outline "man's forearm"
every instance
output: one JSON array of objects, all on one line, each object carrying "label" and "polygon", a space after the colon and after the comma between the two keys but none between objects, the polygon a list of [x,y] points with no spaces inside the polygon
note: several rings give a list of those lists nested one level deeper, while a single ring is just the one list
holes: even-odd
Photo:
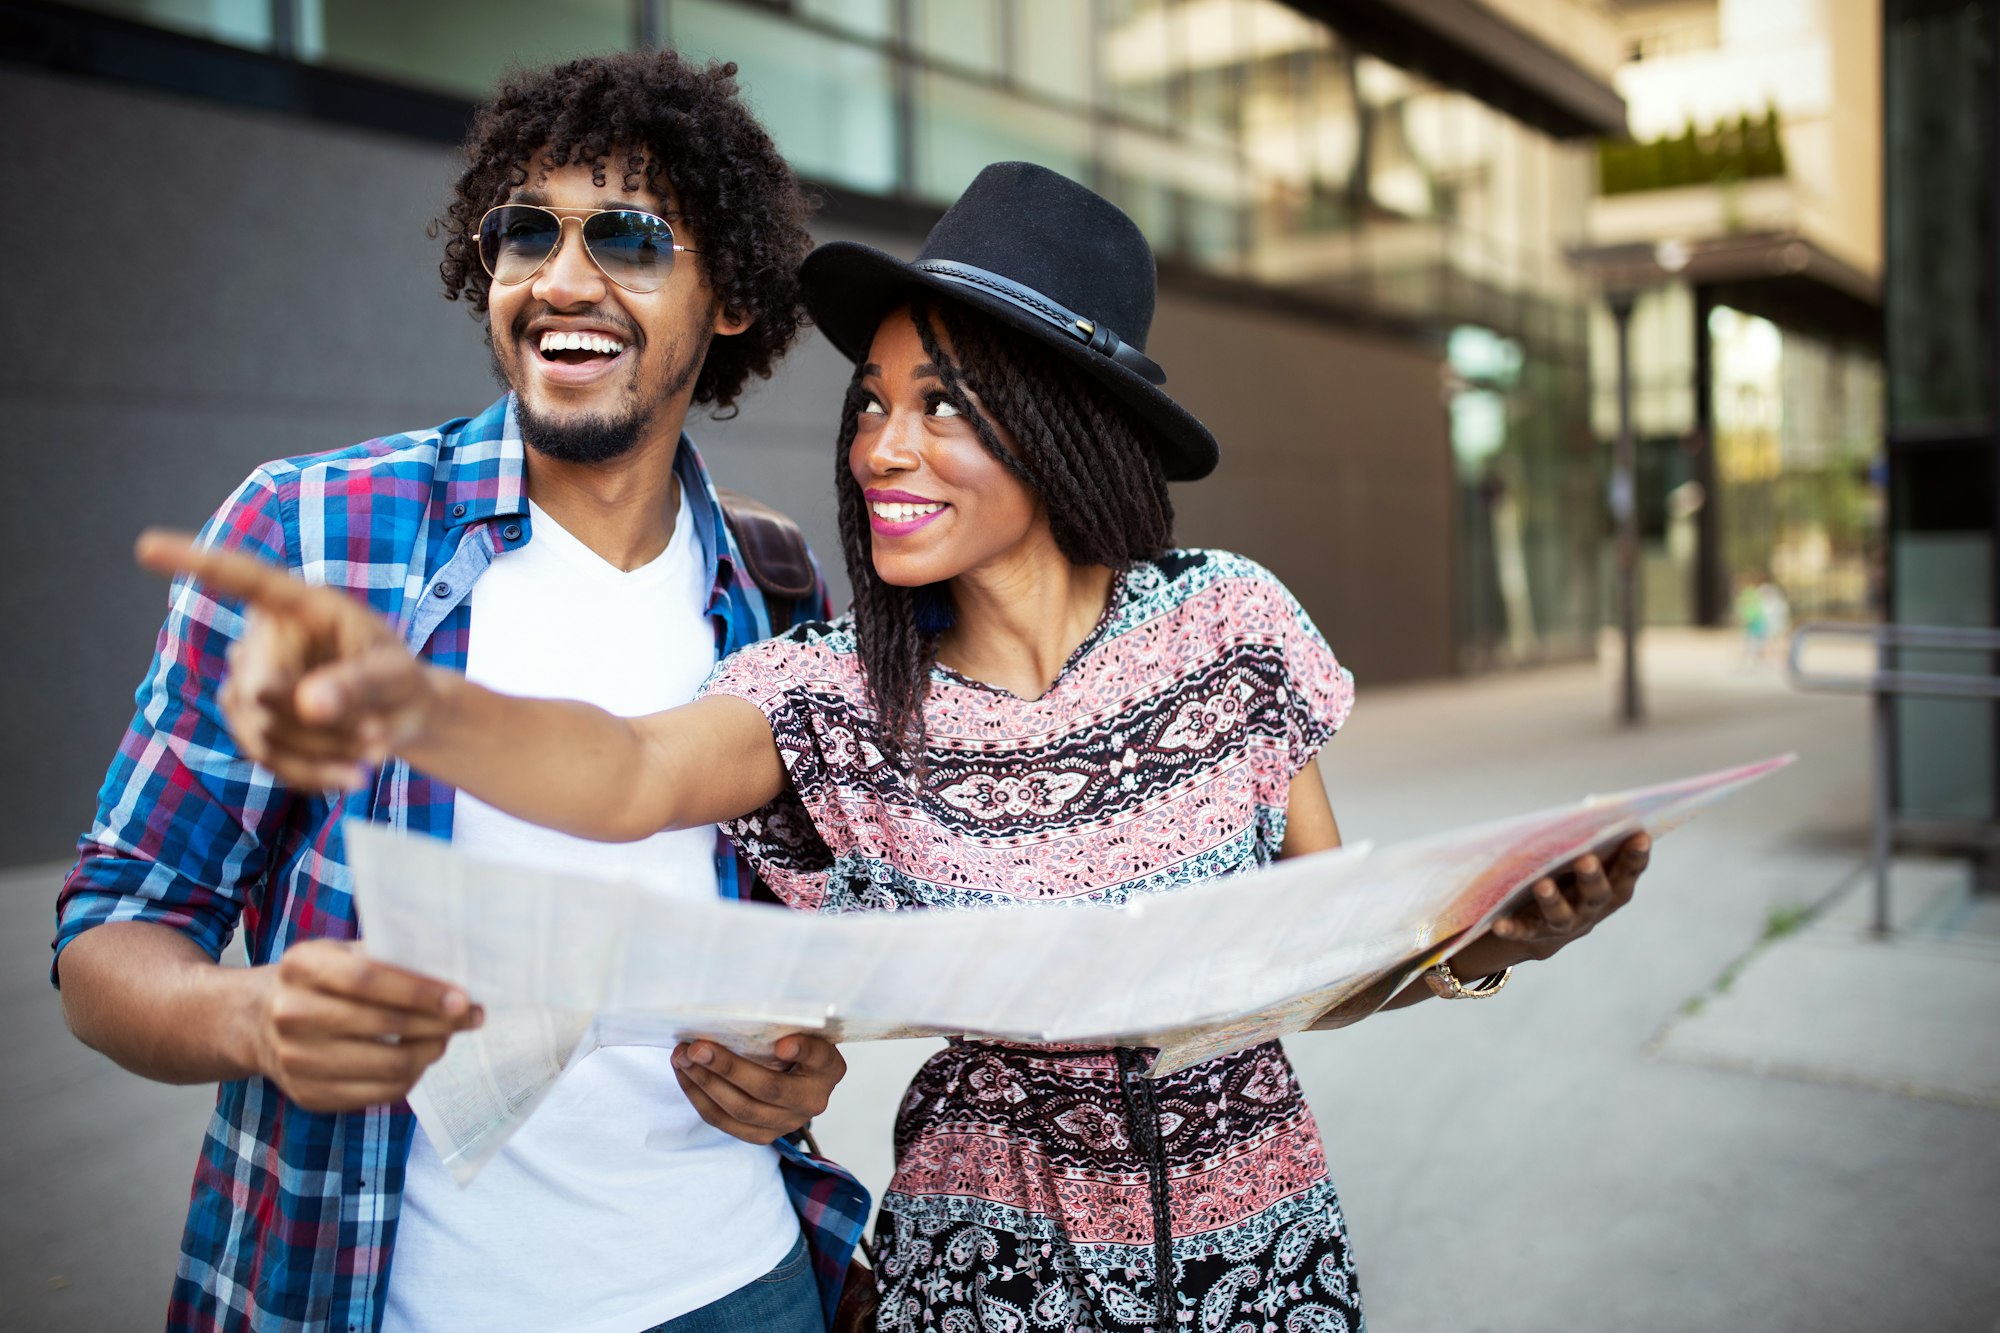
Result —
[{"label": "man's forearm", "polygon": [[255,1058],[254,992],[264,981],[263,970],[226,967],[214,962],[196,943],[169,927],[144,921],[110,922],[84,932],[66,946],[60,957],[61,998],[65,1020],[76,1037],[130,1071],[164,1082],[189,1084],[232,1080],[259,1073]]}]

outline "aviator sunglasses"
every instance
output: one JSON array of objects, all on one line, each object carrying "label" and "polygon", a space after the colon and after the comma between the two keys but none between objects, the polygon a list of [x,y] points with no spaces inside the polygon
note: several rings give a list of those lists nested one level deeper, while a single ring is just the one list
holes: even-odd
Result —
[{"label": "aviator sunglasses", "polygon": [[584,249],[607,279],[630,292],[649,293],[660,289],[672,268],[675,251],[699,252],[675,242],[670,224],[658,215],[634,209],[551,209],[535,205],[507,204],[490,209],[482,218],[477,229],[478,249],[483,266],[496,283],[515,286],[538,273],[561,246],[564,223],[577,220]]}]

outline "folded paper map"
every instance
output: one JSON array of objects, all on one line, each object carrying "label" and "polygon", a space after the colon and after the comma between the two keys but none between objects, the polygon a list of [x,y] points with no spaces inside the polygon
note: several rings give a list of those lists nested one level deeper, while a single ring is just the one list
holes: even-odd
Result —
[{"label": "folded paper map", "polygon": [[454,1038],[409,1096],[419,1120],[456,1179],[469,1181],[574,1060],[602,1045],[667,1045],[699,1035],[756,1056],[789,1033],[816,1032],[837,1041],[948,1034],[1156,1049],[1154,1076],[1314,1025],[1335,1026],[1364,1017],[1420,973],[1478,934],[1537,879],[1588,851],[1606,851],[1637,830],[1662,835],[1698,809],[1791,762],[1787,757],[1391,845],[1353,845],[1110,907],[1058,906],[815,915],[758,904],[679,898],[658,885],[477,860],[438,840],[353,821],[345,831],[363,940],[371,957],[458,984],[488,1011],[484,1026]]}]

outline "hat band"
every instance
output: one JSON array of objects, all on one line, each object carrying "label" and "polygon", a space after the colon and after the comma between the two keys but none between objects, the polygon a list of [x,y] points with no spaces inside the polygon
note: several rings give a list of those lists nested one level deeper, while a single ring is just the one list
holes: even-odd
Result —
[{"label": "hat band", "polygon": [[987,270],[953,260],[919,260],[912,267],[934,277],[985,292],[1025,311],[1069,338],[1090,348],[1154,385],[1163,384],[1167,378],[1163,369],[1139,350],[1122,341],[1111,329],[1100,323],[1078,315],[1034,289]]}]

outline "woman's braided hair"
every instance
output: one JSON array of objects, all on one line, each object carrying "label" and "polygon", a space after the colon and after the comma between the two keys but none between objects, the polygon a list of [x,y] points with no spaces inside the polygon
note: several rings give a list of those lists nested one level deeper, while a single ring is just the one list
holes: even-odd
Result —
[{"label": "woman's braided hair", "polygon": [[[987,451],[1045,502],[1053,539],[1070,563],[1123,569],[1134,561],[1156,557],[1172,543],[1173,511],[1162,466],[1145,425],[1096,379],[1038,342],[963,304],[915,297],[909,309],[929,361],[939,369],[945,397],[969,420]],[[944,584],[914,589],[890,585],[875,573],[866,501],[847,463],[865,396],[858,367],[848,389],[839,439],[836,479],[843,550],[854,595],[852,610],[865,682],[885,751],[921,773],[924,733],[922,710],[942,628],[950,624],[950,593]],[[996,423],[1013,437],[1019,452],[1011,451],[998,435]]]},{"label": "woman's braided hair", "polygon": [[664,198],[671,183],[679,211],[669,222],[684,222],[696,240],[709,285],[727,311],[754,319],[744,332],[714,338],[696,382],[692,402],[731,410],[751,375],[765,378],[804,325],[797,270],[811,243],[807,227],[808,205],[795,177],[760,124],[738,97],[735,63],[694,64],[666,49],[597,55],[512,75],[474,119],[465,148],[467,162],[445,214],[431,229],[448,237],[440,270],[448,300],[465,298],[477,313],[486,309],[490,279],[479,260],[474,230],[485,213],[525,185],[538,163],[592,166],[600,187],[615,173],[625,189],[643,188]]}]

